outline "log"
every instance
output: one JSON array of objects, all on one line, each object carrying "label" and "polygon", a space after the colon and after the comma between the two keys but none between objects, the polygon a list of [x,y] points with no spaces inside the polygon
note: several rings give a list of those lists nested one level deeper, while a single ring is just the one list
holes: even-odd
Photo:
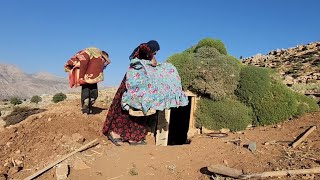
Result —
[{"label": "log", "polygon": [[307,137],[307,136],[313,132],[316,128],[316,126],[312,126],[303,136],[296,140],[295,141],[292,145],[292,148],[294,148],[301,144]]},{"label": "log", "polygon": [[97,144],[97,139],[94,140],[84,145],[70,153],[64,156],[52,163],[48,165],[42,169],[38,171],[30,176],[24,179],[25,180],[31,180],[37,177],[51,168],[64,160],[77,153],[85,150]]},{"label": "log", "polygon": [[223,165],[217,164],[213,165],[212,165],[208,167],[208,170],[213,173],[222,175],[231,177],[235,178],[239,178],[244,173],[240,170],[239,170],[232,168],[227,167]]},{"label": "log", "polygon": [[213,173],[222,175],[234,178],[244,179],[257,178],[277,177],[284,176],[292,175],[307,174],[319,174],[320,172],[320,167],[313,168],[309,169],[286,170],[282,171],[272,171],[260,173],[252,174],[242,174],[244,173],[240,170],[232,168],[227,167],[223,165],[215,164],[217,165],[212,165],[208,167],[208,171],[212,172]]},{"label": "log", "polygon": [[258,178],[276,177],[292,175],[305,174],[316,174],[320,173],[320,167],[315,167],[317,168],[305,169],[292,170],[276,171],[265,172],[258,174],[253,174],[245,175],[245,174],[240,176],[241,178],[241,179]]}]

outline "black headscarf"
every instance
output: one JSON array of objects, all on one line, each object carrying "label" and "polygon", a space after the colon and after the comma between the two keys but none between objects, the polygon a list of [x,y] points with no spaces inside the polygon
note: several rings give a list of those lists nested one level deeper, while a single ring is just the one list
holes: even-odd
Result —
[{"label": "black headscarf", "polygon": [[157,41],[153,40],[148,41],[150,42],[140,44],[139,46],[135,48],[129,57],[130,60],[135,58],[151,60],[154,52],[160,50],[160,47]]}]

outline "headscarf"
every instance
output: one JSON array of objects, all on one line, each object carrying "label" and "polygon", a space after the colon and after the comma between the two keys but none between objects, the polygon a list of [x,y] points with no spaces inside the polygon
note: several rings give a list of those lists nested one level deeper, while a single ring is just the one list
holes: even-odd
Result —
[{"label": "headscarf", "polygon": [[153,53],[161,49],[157,41],[153,40],[149,41],[150,42],[140,44],[139,46],[134,49],[132,53],[129,57],[130,60],[135,58],[142,59],[151,60],[153,57]]}]

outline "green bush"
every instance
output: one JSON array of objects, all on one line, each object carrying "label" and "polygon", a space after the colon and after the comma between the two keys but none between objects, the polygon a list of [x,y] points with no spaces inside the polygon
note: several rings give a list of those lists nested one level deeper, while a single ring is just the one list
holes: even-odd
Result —
[{"label": "green bush", "polygon": [[193,56],[192,54],[187,52],[185,52],[181,53],[175,54],[168,58],[167,62],[171,63],[176,67],[181,78],[182,88],[185,90],[189,89],[191,84],[192,80],[195,79],[195,73],[196,69],[194,68],[196,63],[193,58]]},{"label": "green bush", "polygon": [[295,115],[298,116],[300,116],[306,113],[311,112],[317,111],[319,110],[319,106],[317,104],[316,100],[312,98],[302,94],[296,93],[296,96],[298,103],[297,111]]},{"label": "green bush", "polygon": [[55,103],[63,101],[68,97],[63,93],[61,92],[56,94],[55,94],[52,99],[53,102]]},{"label": "green bush", "polygon": [[222,55],[217,55],[215,49],[211,48],[203,47],[198,50],[194,55],[195,60],[197,63],[194,74],[196,75],[191,84],[190,89],[201,94],[209,97],[214,100],[220,100],[226,98],[231,98],[234,96],[234,92],[238,84],[240,71],[241,67],[239,62],[234,58],[230,56]]},{"label": "green bush", "polygon": [[212,130],[218,130],[222,128],[228,128],[232,131],[237,131],[245,129],[248,125],[252,123],[252,110],[240,102],[235,100],[227,99],[220,101],[214,101],[210,99],[206,98],[201,98],[196,113],[196,118],[197,124],[205,127]]},{"label": "green bush", "polygon": [[10,99],[10,103],[14,105],[22,104],[22,103],[21,99],[17,97],[14,97]]},{"label": "green bush", "polygon": [[178,54],[174,54],[173,56],[169,57],[167,61],[173,64],[177,69],[181,78],[182,84],[184,90],[190,90],[196,93],[204,95],[210,97],[211,99],[218,100],[226,98],[230,98],[234,97],[234,90],[236,89],[239,79],[239,75],[241,67],[240,63],[237,59],[233,57],[220,54],[215,48],[206,46],[198,49],[196,53],[185,52]]},{"label": "green bush", "polygon": [[204,47],[212,47],[218,50],[220,54],[227,55],[227,51],[222,41],[213,39],[211,38],[206,38],[204,39],[203,39],[197,44],[195,48],[195,53],[199,48]]},{"label": "green bush", "polygon": [[295,93],[283,84],[271,77],[275,76],[271,71],[265,68],[261,68],[252,66],[248,66],[243,68],[240,74],[240,81],[236,93],[241,102],[245,103],[245,104],[253,109],[253,113],[255,117],[255,123],[260,125],[264,125],[273,124],[283,121],[293,116],[297,113],[298,103]]},{"label": "green bush", "polygon": [[189,48],[182,52],[193,53],[194,53],[196,48],[196,45],[193,46]]},{"label": "green bush", "polygon": [[42,101],[42,98],[40,96],[36,95],[32,97],[31,100],[32,103],[36,103],[37,104]]}]

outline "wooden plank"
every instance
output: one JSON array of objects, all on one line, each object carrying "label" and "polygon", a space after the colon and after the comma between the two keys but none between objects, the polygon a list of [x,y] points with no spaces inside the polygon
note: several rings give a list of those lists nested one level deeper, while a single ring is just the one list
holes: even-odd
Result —
[{"label": "wooden plank", "polygon": [[169,126],[170,118],[170,114],[171,110],[169,109],[168,111],[167,109],[163,111],[158,111],[158,120],[156,136],[156,145],[165,146],[169,145],[168,144]]},{"label": "wooden plank", "polygon": [[309,134],[311,134],[315,129],[316,131],[316,126],[312,126],[304,135],[295,141],[292,145],[293,148],[297,147],[299,145],[306,139]]},{"label": "wooden plank", "polygon": [[187,96],[196,97],[197,95],[188,90],[186,91],[185,92],[185,93]]},{"label": "wooden plank", "polygon": [[250,174],[246,175],[246,174],[240,176],[241,179],[261,178],[274,177],[278,177],[291,175],[308,174],[319,174],[320,172],[320,167],[314,167],[316,168],[306,169],[288,170],[279,171],[275,171],[265,172],[257,174]]},{"label": "wooden plank", "polygon": [[320,167],[317,167],[309,169],[286,170],[280,171],[272,171],[254,174],[242,174],[244,173],[240,170],[234,168],[230,168],[223,165],[216,164],[208,167],[207,167],[210,172],[235,178],[245,179],[258,178],[277,177],[292,175],[307,174],[319,174],[320,172]]},{"label": "wooden plank", "polygon": [[52,163],[48,165],[42,169],[24,179],[25,180],[31,180],[37,177],[51,168],[64,160],[73,155],[76,153],[83,151],[97,144],[97,139],[94,140],[90,142],[85,145],[82,146],[78,149],[66,155]]},{"label": "wooden plank", "polygon": [[227,176],[235,178],[239,178],[244,173],[240,170],[239,170],[232,168],[227,167],[219,164],[214,164],[216,165],[212,165],[208,167],[208,169],[210,172],[218,174]]},{"label": "wooden plank", "polygon": [[195,128],[195,120],[194,115],[195,117],[195,113],[196,103],[195,105],[196,101],[196,97],[191,97],[191,101],[190,116],[189,129],[191,129]]}]

